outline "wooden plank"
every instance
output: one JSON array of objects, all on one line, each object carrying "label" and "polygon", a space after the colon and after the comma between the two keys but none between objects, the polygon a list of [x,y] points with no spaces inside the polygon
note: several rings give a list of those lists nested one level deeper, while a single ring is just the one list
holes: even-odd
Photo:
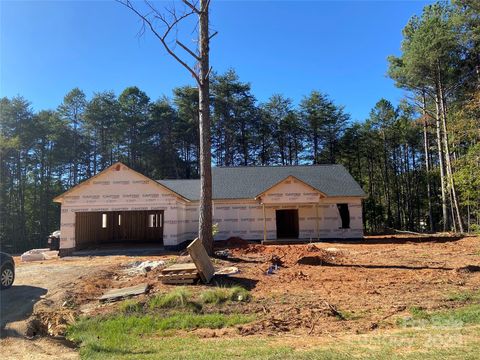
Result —
[{"label": "wooden plank", "polygon": [[126,297],[138,295],[142,294],[146,292],[149,285],[145,283],[134,286],[118,289],[113,289],[108,291],[99,298],[100,301],[113,301]]},{"label": "wooden plank", "polygon": [[193,284],[195,280],[196,279],[162,279],[162,283],[167,284]]},{"label": "wooden plank", "polygon": [[175,264],[163,269],[162,268],[162,273],[170,272],[175,271],[198,270],[195,264],[193,263],[185,263],[183,264]]},{"label": "wooden plank", "polygon": [[189,253],[199,272],[201,278],[205,283],[209,283],[212,278],[213,278],[215,271],[213,264],[210,259],[204,247],[199,238],[196,238],[192,243],[188,245],[187,249]]},{"label": "wooden plank", "polygon": [[168,274],[160,275],[159,278],[161,279],[170,278],[187,279],[189,278],[194,279],[198,277],[200,275],[197,273],[192,273],[188,274]]}]

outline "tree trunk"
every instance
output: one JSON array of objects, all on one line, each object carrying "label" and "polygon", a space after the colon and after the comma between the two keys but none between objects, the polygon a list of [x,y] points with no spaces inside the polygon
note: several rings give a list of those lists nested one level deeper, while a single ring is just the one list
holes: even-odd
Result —
[{"label": "tree trunk", "polygon": [[426,110],[426,99],[424,93],[422,97],[423,103],[422,113],[423,115],[423,126],[424,146],[425,162],[426,180],[427,190],[428,204],[429,224],[431,232],[435,232],[435,224],[433,218],[433,214],[431,197],[430,172],[429,149],[428,133],[427,129],[428,125],[426,115],[427,117]]},{"label": "tree trunk", "polygon": [[200,67],[199,75],[200,79],[199,90],[199,123],[200,145],[200,179],[201,183],[199,211],[199,237],[207,251],[210,255],[213,254],[212,215],[212,186],[211,163],[211,139],[210,118],[209,83],[209,17],[208,10],[209,0],[201,0],[199,18],[199,55],[200,59],[199,63]]},{"label": "tree trunk", "polygon": [[449,227],[449,222],[446,198],[446,192],[445,175],[443,155],[442,136],[441,132],[440,117],[440,108],[438,95],[436,94],[435,98],[436,112],[436,130],[437,140],[438,156],[440,172],[441,191],[442,213],[443,227],[443,231],[447,231]]},{"label": "tree trunk", "polygon": [[[447,179],[449,182],[450,189],[451,191],[453,204],[456,215],[460,233],[464,233],[463,226],[458,201],[458,197],[456,193],[456,190],[450,158],[450,153],[448,139],[448,135],[446,121],[446,114],[445,97],[442,84],[441,79],[439,79],[439,96],[441,112],[442,126],[444,135],[443,140],[445,150],[445,154],[447,174]],[[456,219],[451,219],[454,221]]]}]

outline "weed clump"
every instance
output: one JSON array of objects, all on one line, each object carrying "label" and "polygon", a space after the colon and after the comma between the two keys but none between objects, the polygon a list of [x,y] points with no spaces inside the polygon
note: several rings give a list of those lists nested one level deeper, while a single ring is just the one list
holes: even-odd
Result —
[{"label": "weed clump", "polygon": [[158,295],[151,298],[148,303],[148,307],[152,310],[157,309],[176,308],[180,308],[185,307],[189,304],[189,300],[191,297],[191,293],[187,289],[183,287],[179,287],[166,294]]},{"label": "weed clump", "polygon": [[223,303],[228,301],[245,302],[250,300],[251,296],[247,289],[237,286],[229,288],[221,287],[208,290],[204,291],[200,296],[203,303],[208,304],[218,304]]},{"label": "weed clump", "polygon": [[143,309],[143,304],[137,301],[133,300],[125,300],[119,305],[119,309],[122,313],[127,314],[131,314],[140,313]]}]

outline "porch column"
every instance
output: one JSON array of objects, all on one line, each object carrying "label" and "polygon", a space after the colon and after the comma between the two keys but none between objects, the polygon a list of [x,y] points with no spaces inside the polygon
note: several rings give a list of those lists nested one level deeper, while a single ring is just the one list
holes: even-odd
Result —
[{"label": "porch column", "polygon": [[319,241],[319,218],[318,203],[315,204],[316,216],[316,227],[317,237],[317,241]]},{"label": "porch column", "polygon": [[263,231],[263,240],[262,245],[267,239],[267,233],[266,218],[266,214],[265,205],[266,204],[262,203],[263,211]]}]

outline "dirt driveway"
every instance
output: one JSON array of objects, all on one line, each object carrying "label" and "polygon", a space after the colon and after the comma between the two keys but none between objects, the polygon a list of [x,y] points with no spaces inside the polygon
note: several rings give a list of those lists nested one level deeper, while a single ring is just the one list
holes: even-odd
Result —
[{"label": "dirt driveway", "polygon": [[79,356],[74,350],[65,346],[61,343],[48,338],[35,338],[31,340],[24,338],[28,331],[28,319],[36,307],[58,303],[69,289],[81,278],[103,270],[117,263],[128,261],[128,257],[123,256],[107,257],[81,257],[65,258],[40,262],[23,263],[16,257],[16,279],[12,288],[0,292],[0,304],[1,334],[0,347],[2,351],[2,359],[75,359]]}]

